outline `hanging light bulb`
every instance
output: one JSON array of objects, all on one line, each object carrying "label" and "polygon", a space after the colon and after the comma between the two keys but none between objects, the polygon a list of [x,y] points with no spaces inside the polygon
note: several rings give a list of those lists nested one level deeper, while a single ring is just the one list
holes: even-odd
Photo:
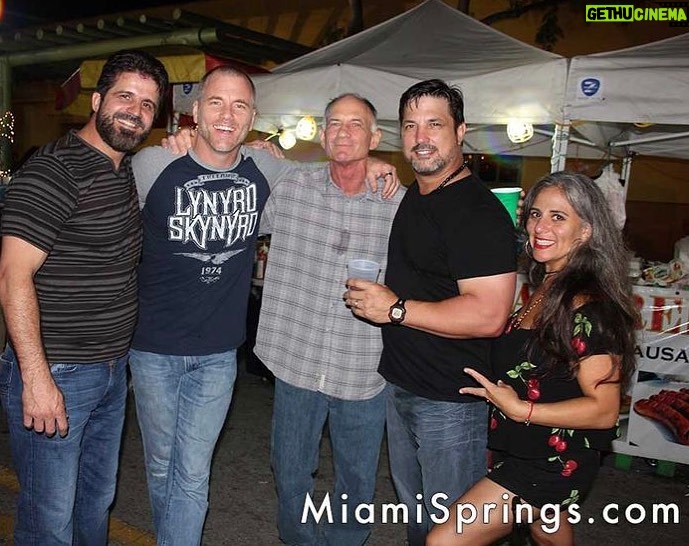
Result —
[{"label": "hanging light bulb", "polygon": [[513,120],[508,123],[506,129],[509,140],[514,143],[523,143],[529,141],[533,136],[534,132],[533,125],[527,122]]},{"label": "hanging light bulb", "polygon": [[290,149],[295,146],[297,140],[295,135],[293,131],[289,130],[285,130],[283,129],[280,134],[278,138],[279,143],[282,148],[286,150]]},{"label": "hanging light bulb", "polygon": [[295,130],[295,134],[298,139],[308,141],[313,140],[317,133],[318,128],[316,120],[313,116],[308,115],[301,118],[297,124]]}]

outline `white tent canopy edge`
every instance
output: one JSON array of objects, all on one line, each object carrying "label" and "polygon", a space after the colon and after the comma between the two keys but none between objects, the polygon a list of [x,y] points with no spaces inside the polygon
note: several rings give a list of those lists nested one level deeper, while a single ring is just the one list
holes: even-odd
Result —
[{"label": "white tent canopy edge", "polygon": [[[466,141],[467,148],[479,152],[552,157],[553,141],[543,135],[527,145],[514,145],[507,140],[504,126],[511,118],[546,126],[548,132],[558,134],[557,126],[566,122],[563,111],[568,62],[564,57],[530,46],[485,25],[438,0],[428,0],[413,9],[367,30],[277,67],[272,74],[255,76],[260,119],[258,125],[278,130],[290,126],[299,117],[307,114],[319,118],[328,102],[342,93],[356,93],[371,100],[378,110],[379,123],[385,132],[381,149],[399,149],[397,114],[399,96],[411,85],[427,78],[439,78],[460,87],[466,98],[465,116],[470,129]],[[570,149],[582,157],[602,157],[606,153],[580,143]]]},{"label": "white tent canopy edge", "polygon": [[678,36],[638,46],[613,51],[573,57],[570,62],[565,107],[566,116],[578,132],[599,145],[623,152],[685,159],[689,159],[689,62],[689,32]]}]

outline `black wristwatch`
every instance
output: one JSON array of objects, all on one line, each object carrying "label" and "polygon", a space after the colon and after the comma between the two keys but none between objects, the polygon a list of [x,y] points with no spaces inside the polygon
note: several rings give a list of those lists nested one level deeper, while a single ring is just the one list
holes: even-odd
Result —
[{"label": "black wristwatch", "polygon": [[388,313],[388,316],[392,324],[401,324],[404,320],[406,313],[405,302],[407,301],[404,299],[398,299],[398,301],[391,306]]}]

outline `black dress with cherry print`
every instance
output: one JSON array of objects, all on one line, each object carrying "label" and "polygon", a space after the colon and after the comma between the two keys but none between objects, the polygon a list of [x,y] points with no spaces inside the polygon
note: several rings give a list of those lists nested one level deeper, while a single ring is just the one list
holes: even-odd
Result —
[{"label": "black dress with cherry print", "polygon": [[[617,436],[617,427],[605,430],[566,429],[549,427],[513,421],[505,416],[496,407],[490,407],[489,446],[493,451],[493,467],[489,478],[519,496],[527,503],[540,507],[547,503],[560,504],[563,511],[569,503],[578,503],[589,490],[600,466],[600,452],[609,450],[611,441]],[[536,350],[529,362],[526,353],[526,344],[535,331],[521,328],[512,329],[508,323],[505,334],[493,341],[490,355],[495,379],[510,384],[522,399],[540,403],[556,402],[583,396],[576,379],[568,376],[565,369],[544,375],[538,368],[543,368],[543,356]],[[620,349],[614,333],[621,327],[620,315],[614,304],[604,301],[592,301],[574,310],[572,318],[572,346],[582,358],[599,354],[619,354]]]}]

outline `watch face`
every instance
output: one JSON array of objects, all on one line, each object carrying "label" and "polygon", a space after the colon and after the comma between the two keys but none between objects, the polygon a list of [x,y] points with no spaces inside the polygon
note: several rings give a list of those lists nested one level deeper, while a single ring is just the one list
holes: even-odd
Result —
[{"label": "watch face", "polygon": [[401,299],[394,304],[389,308],[388,316],[390,320],[393,324],[399,324],[403,322],[406,313],[405,304],[405,300]]}]

